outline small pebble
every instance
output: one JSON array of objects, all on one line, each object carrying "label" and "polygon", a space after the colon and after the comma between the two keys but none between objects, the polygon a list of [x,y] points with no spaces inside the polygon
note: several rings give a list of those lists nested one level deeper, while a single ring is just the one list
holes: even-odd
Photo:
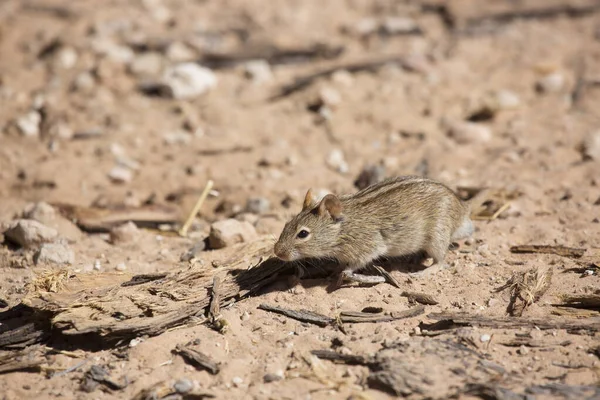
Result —
[{"label": "small pebble", "polygon": [[546,75],[539,79],[536,83],[536,88],[539,92],[546,93],[553,93],[558,92],[562,90],[565,84],[565,77],[562,73],[557,71]]},{"label": "small pebble", "polygon": [[338,149],[333,149],[329,154],[326,159],[327,166],[336,171],[343,174],[348,173],[349,167],[344,157],[342,150]]},{"label": "small pebble", "polygon": [[129,66],[129,71],[134,75],[138,77],[150,77],[157,76],[161,73],[164,63],[164,59],[160,53],[152,52],[146,52],[136,57]]},{"label": "small pebble", "polygon": [[323,87],[319,92],[319,98],[322,104],[329,107],[334,108],[341,103],[341,96],[338,91],[330,87]]},{"label": "small pebble", "polygon": [[177,393],[184,394],[190,392],[193,388],[194,387],[193,382],[187,379],[180,379],[173,384],[173,388]]},{"label": "small pebble", "polygon": [[176,99],[191,99],[202,95],[217,86],[217,77],[210,69],[203,67],[195,63],[189,63],[183,63],[167,69],[163,75],[162,81],[165,87],[168,88],[171,96]]},{"label": "small pebble", "polygon": [[491,339],[491,335],[487,334],[484,334],[480,336],[480,341],[484,343],[487,342],[489,342]]},{"label": "small pebble", "polygon": [[283,375],[283,371],[278,371],[275,373],[268,373],[264,375],[263,380],[266,383],[274,382],[282,380],[284,376]]},{"label": "small pebble", "polygon": [[237,376],[232,378],[232,383],[237,387],[238,387],[243,384],[243,379],[240,377]]},{"label": "small pebble", "polygon": [[448,135],[459,144],[482,143],[490,141],[492,137],[491,129],[487,126],[478,123],[466,122],[455,122],[450,124],[449,123]]},{"label": "small pebble", "polygon": [[133,178],[133,172],[128,168],[119,165],[114,167],[109,171],[108,176],[113,182],[118,183],[126,183],[130,182]]},{"label": "small pebble", "polygon": [[415,33],[421,31],[415,20],[410,18],[400,17],[388,17],[384,19],[381,27],[384,32],[390,35]]},{"label": "small pebble", "polygon": [[93,269],[97,271],[103,270],[102,269],[102,268],[100,260],[95,260],[93,265]]},{"label": "small pebble", "polygon": [[591,133],[586,136],[582,144],[581,148],[584,160],[600,160],[600,130]]},{"label": "small pebble", "polygon": [[38,137],[40,133],[40,126],[42,118],[40,113],[34,110],[29,112],[23,116],[17,119],[16,124],[18,128],[23,135],[27,137]]},{"label": "small pebble", "polygon": [[246,206],[245,210],[250,213],[257,214],[262,214],[267,213],[270,209],[270,202],[268,199],[261,197],[254,197],[247,200]]},{"label": "small pebble", "polygon": [[255,84],[261,84],[272,80],[273,77],[270,65],[266,60],[253,60],[248,62],[244,66],[244,72],[247,78],[248,78]]},{"label": "small pebble", "polygon": [[125,271],[127,268],[125,263],[119,263],[115,266],[115,270],[121,272]]},{"label": "small pebble", "polygon": [[179,41],[175,41],[169,45],[166,51],[166,56],[170,61],[175,62],[188,62],[197,59],[197,55],[195,51],[185,44]]}]

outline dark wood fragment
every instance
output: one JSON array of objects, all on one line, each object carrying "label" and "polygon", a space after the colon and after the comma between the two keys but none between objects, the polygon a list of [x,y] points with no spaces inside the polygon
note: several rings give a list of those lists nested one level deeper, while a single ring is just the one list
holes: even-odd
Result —
[{"label": "dark wood fragment", "polygon": [[219,364],[213,360],[208,356],[192,348],[181,345],[177,345],[173,352],[182,356],[186,362],[192,365],[198,370],[205,370],[209,372],[214,375],[218,374],[220,370]]},{"label": "dark wood fragment", "polygon": [[386,279],[386,282],[398,288],[400,288],[401,287],[399,282],[387,271],[382,267],[380,266],[373,265],[373,268],[381,275]]},{"label": "dark wood fragment", "polygon": [[219,318],[220,312],[221,284],[221,280],[216,274],[213,278],[212,295],[209,306],[209,317],[213,323]]},{"label": "dark wood fragment", "polygon": [[295,319],[299,321],[304,322],[315,324],[323,327],[331,324],[335,322],[335,319],[321,314],[316,313],[306,310],[292,310],[286,309],[279,307],[266,304],[262,304],[257,308],[267,311],[276,313]]},{"label": "dark wood fragment", "polygon": [[587,249],[574,248],[563,246],[537,245],[518,245],[510,248],[511,253],[535,253],[550,254],[554,254],[566,257],[579,258],[583,256],[586,250]]},{"label": "dark wood fragment", "polygon": [[271,45],[247,47],[235,53],[215,53],[205,52],[199,62],[203,65],[213,69],[219,69],[232,68],[252,60],[256,60],[260,59],[265,60],[271,65],[294,64],[303,63],[323,59],[333,59],[338,57],[346,50],[341,46],[331,46],[324,44],[317,44],[304,48],[290,48],[286,49]]},{"label": "dark wood fragment", "polygon": [[369,365],[374,363],[374,358],[368,356],[347,354],[342,354],[332,350],[315,350],[310,353],[321,359],[333,361],[338,362],[349,365]]},{"label": "dark wood fragment", "polygon": [[388,313],[381,313],[377,314],[361,312],[345,311],[340,312],[340,321],[343,323],[354,323],[377,322],[386,322],[414,317],[423,314],[425,310],[425,306],[419,306],[400,311],[395,311]]},{"label": "dark wood fragment", "polygon": [[164,278],[169,274],[165,273],[152,273],[150,274],[142,274],[133,276],[130,280],[121,284],[122,287],[132,286],[139,285],[150,282],[158,280]]}]

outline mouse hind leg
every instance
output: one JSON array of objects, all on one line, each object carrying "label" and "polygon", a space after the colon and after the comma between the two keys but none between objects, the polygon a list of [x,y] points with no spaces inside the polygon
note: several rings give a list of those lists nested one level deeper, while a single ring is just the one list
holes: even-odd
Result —
[{"label": "mouse hind leg", "polygon": [[451,243],[452,234],[451,230],[441,225],[445,224],[438,224],[437,228],[430,236],[428,241],[424,247],[424,251],[433,259],[433,264],[429,267],[421,271],[410,274],[414,276],[419,276],[430,275],[448,267],[444,261]]}]

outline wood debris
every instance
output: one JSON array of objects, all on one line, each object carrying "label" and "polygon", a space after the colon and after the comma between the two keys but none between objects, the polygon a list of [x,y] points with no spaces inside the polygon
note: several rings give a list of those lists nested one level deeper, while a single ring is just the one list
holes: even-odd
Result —
[{"label": "wood debris", "polygon": [[119,207],[102,208],[96,207],[85,207],[61,203],[53,203],[52,206],[59,210],[67,218],[75,222],[80,229],[89,233],[108,232],[113,228],[128,222],[132,222],[139,227],[157,229],[160,225],[167,224],[173,224],[179,221],[179,211],[175,208],[156,204],[137,207],[127,207],[123,206]]},{"label": "wood debris", "polygon": [[586,249],[574,248],[564,246],[538,245],[519,245],[517,246],[512,246],[509,250],[513,253],[534,253],[549,254],[553,254],[565,257],[578,258],[582,257],[586,251]]},{"label": "wood debris", "polygon": [[600,317],[589,318],[584,320],[573,318],[522,318],[518,317],[502,318],[487,317],[479,315],[464,313],[441,312],[439,313],[431,313],[426,317],[438,321],[434,323],[422,323],[419,325],[422,330],[428,330],[432,331],[453,329],[457,327],[466,326],[473,326],[500,329],[537,328],[541,330],[562,329],[575,333],[579,331],[594,333],[600,331]]},{"label": "wood debris", "polygon": [[576,295],[564,294],[560,296],[562,303],[556,305],[558,306],[578,308],[600,311],[600,290],[595,293]]},{"label": "wood debris", "polygon": [[401,296],[406,297],[407,297],[409,302],[416,302],[425,305],[436,305],[440,303],[432,296],[427,294],[415,292],[409,292],[405,291],[401,293]]}]

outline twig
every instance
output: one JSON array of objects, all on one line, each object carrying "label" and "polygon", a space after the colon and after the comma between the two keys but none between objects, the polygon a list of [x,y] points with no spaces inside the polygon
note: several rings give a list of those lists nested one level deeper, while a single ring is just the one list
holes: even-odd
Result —
[{"label": "twig", "polygon": [[397,288],[400,288],[400,285],[398,281],[388,272],[383,268],[381,266],[373,265],[372,267],[381,275],[386,279],[386,282]]},{"label": "twig", "polygon": [[209,372],[214,375],[218,374],[220,370],[219,364],[211,359],[210,357],[196,350],[181,345],[177,345],[173,352],[174,352],[182,356],[186,362],[191,363],[197,370],[203,369]]},{"label": "twig", "polygon": [[298,310],[300,311],[286,309],[279,307],[266,304],[262,304],[257,308],[267,311],[276,313],[304,322],[315,324],[324,327],[333,323],[335,319],[324,315],[305,310]]},{"label": "twig", "polygon": [[187,232],[193,221],[193,220],[199,211],[208,194],[213,186],[213,181],[209,180],[206,185],[203,191],[197,201],[192,211],[188,217],[186,221],[178,233],[183,237],[187,236]]}]

